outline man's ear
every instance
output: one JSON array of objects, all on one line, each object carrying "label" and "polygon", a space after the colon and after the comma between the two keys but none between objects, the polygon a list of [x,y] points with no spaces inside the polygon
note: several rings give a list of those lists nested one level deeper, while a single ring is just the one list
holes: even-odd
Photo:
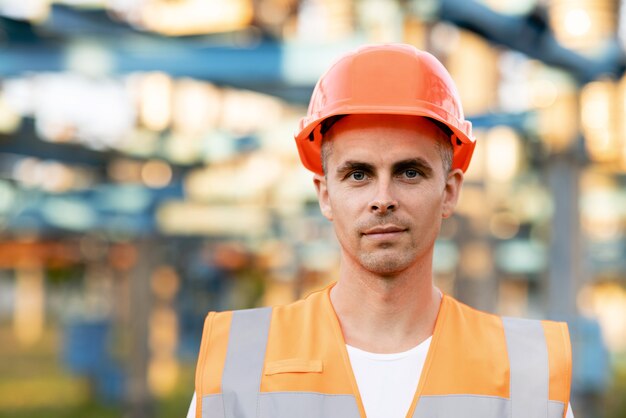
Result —
[{"label": "man's ear", "polygon": [[442,207],[442,218],[449,218],[453,213],[459,197],[464,177],[462,170],[458,169],[454,169],[448,174],[444,191],[444,197]]},{"label": "man's ear", "polygon": [[326,176],[315,174],[313,180],[317,194],[320,208],[323,215],[325,217],[330,221],[333,221],[332,210],[329,199]]}]

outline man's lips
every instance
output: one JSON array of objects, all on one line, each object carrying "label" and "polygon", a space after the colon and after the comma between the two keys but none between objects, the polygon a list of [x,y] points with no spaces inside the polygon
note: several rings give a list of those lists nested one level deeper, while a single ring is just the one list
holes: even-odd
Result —
[{"label": "man's lips", "polygon": [[393,225],[383,225],[379,226],[373,227],[364,231],[363,235],[375,237],[378,236],[383,237],[401,233],[408,229]]}]

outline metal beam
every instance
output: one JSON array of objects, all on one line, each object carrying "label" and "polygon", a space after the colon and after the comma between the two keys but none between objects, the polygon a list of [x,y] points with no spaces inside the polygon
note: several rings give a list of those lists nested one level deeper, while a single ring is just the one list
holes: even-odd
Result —
[{"label": "metal beam", "polygon": [[624,54],[615,41],[603,56],[597,59],[588,58],[560,45],[552,33],[545,16],[540,8],[526,16],[512,16],[500,14],[474,0],[439,0],[438,17],[443,20],[448,21],[478,34],[492,42],[526,54],[530,57],[538,59],[547,64],[562,68],[573,74],[579,82],[585,83],[603,76],[621,77],[626,67]]}]

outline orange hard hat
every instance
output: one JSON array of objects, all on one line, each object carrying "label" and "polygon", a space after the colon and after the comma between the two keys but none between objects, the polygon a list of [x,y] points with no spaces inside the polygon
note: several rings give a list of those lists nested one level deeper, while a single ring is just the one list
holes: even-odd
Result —
[{"label": "orange hard hat", "polygon": [[449,128],[454,152],[452,167],[467,170],[475,145],[475,139],[472,135],[471,122],[465,120],[459,96],[451,76],[440,62],[433,55],[406,44],[383,44],[364,46],[340,58],[318,81],[313,92],[306,117],[301,119],[295,138],[301,160],[306,168],[318,174],[323,174],[321,158],[322,122],[333,116],[355,114],[381,114],[414,115],[430,118]]}]

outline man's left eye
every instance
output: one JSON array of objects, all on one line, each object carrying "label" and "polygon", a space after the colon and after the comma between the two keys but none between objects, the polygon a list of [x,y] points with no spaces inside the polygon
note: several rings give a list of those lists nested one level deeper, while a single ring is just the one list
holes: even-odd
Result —
[{"label": "man's left eye", "polygon": [[410,169],[405,171],[405,176],[408,178],[415,178],[420,174],[415,170]]}]

